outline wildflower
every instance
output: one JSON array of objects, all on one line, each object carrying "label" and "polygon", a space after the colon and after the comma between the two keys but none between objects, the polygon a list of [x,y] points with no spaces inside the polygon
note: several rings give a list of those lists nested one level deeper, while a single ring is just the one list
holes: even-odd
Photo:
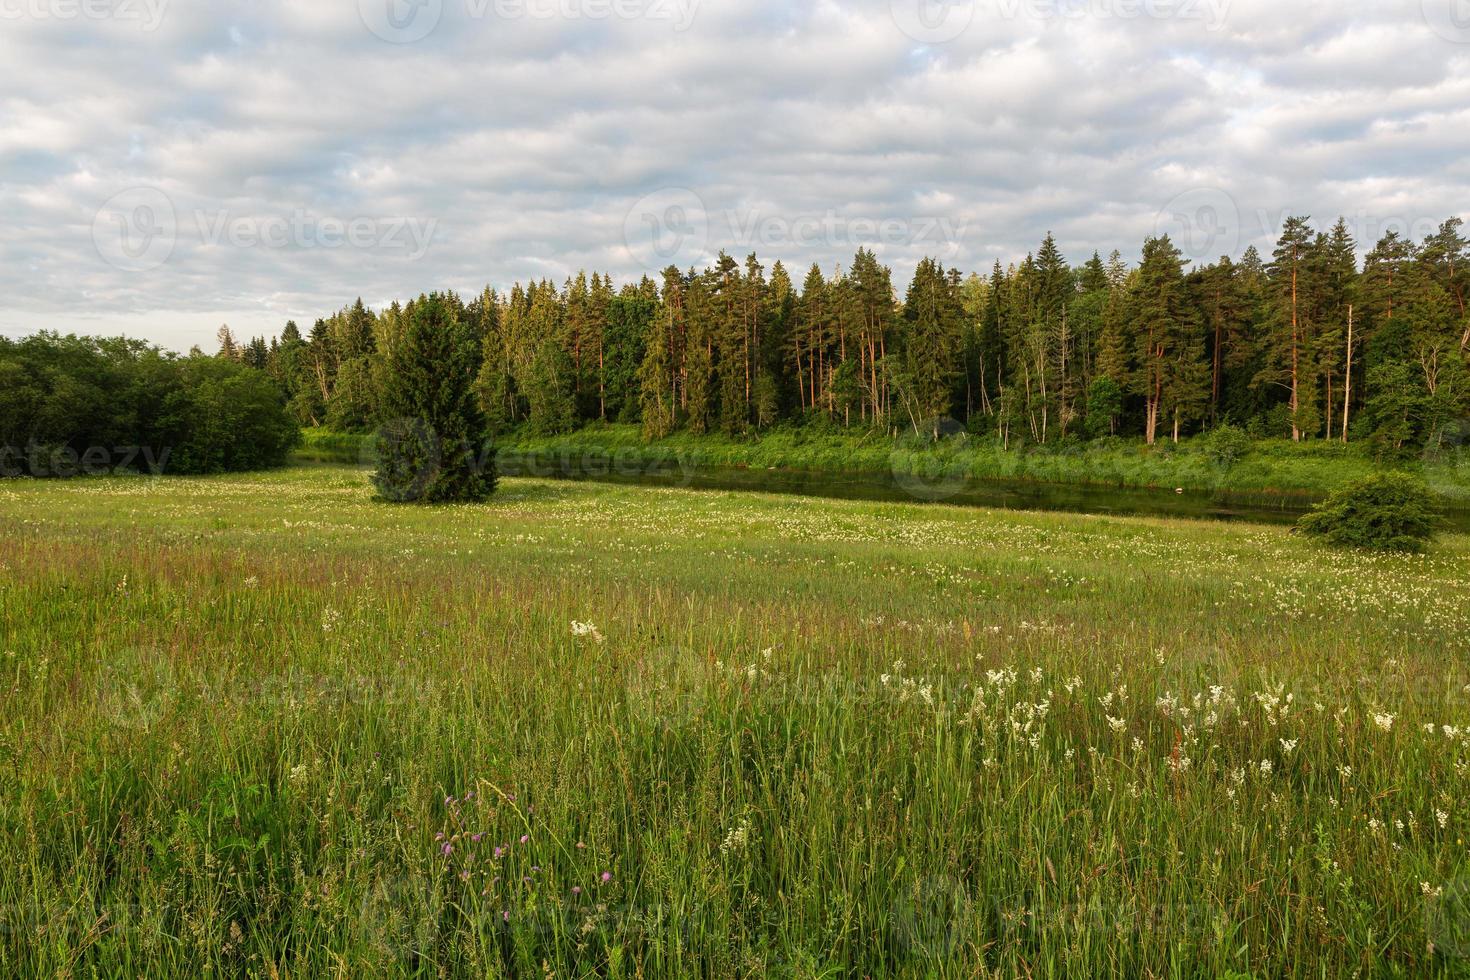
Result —
[{"label": "wildflower", "polygon": [[575,620],[571,622],[571,632],[573,636],[581,638],[584,637],[589,638],[599,644],[604,642],[605,638],[597,626],[589,622],[580,622]]},{"label": "wildflower", "polygon": [[529,835],[522,835],[518,841],[522,844],[526,844],[529,840]]},{"label": "wildflower", "polygon": [[1289,756],[1297,746],[1299,740],[1293,739],[1289,740],[1283,738],[1279,740],[1284,754]]},{"label": "wildflower", "polygon": [[1372,717],[1375,725],[1382,731],[1387,732],[1391,730],[1396,717],[1394,714],[1382,713],[1374,713]]},{"label": "wildflower", "polygon": [[608,871],[603,871],[600,877],[601,882],[608,883],[612,881],[613,875]]},{"label": "wildflower", "polygon": [[748,818],[743,818],[738,826],[732,829],[726,836],[720,847],[721,853],[727,853],[733,851],[743,851],[750,843],[753,836]]},{"label": "wildflower", "polygon": [[1122,732],[1126,726],[1126,721],[1121,718],[1116,718],[1110,715],[1105,717],[1108,724],[1114,732]]},{"label": "wildflower", "polygon": [[1443,830],[1448,824],[1449,814],[1443,810],[1435,809],[1435,817],[1439,827]]}]

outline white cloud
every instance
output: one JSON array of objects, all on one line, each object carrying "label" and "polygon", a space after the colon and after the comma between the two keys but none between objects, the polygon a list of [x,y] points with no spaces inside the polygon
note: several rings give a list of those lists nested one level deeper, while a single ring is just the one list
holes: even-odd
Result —
[{"label": "white cloud", "polygon": [[[1422,14],[1435,0],[1304,5],[1248,0],[973,0],[967,27],[949,42],[927,45],[900,30],[893,0],[791,4],[774,0],[535,0],[519,7],[490,0],[439,0],[440,18],[417,43],[388,44],[365,25],[399,0],[240,0],[203,5],[116,0],[115,9],[160,10],[154,30],[147,17],[57,20],[58,0],[27,0],[0,33],[0,275],[7,297],[0,330],[130,331],[176,347],[209,343],[222,319],[243,335],[277,332],[288,317],[306,323],[360,295],[373,303],[445,286],[466,290],[593,267],[636,279],[650,250],[623,241],[629,207],[659,188],[690,188],[702,202],[709,234],[699,253],[756,248],[767,265],[843,264],[868,232],[901,282],[924,253],[977,272],[1024,255],[1051,229],[1073,261],[1116,246],[1131,255],[1170,205],[1224,215],[1232,227],[1207,245],[1269,245],[1283,213],[1309,213],[1325,225],[1341,212],[1367,236],[1398,220],[1419,228],[1455,213],[1470,191],[1470,45],[1447,40]],[[94,244],[97,211],[120,190],[142,186],[163,191],[173,213],[168,261],[141,272],[108,265]],[[384,230],[394,224],[434,231],[421,256]],[[379,231],[335,246],[330,230],[355,222]]]}]

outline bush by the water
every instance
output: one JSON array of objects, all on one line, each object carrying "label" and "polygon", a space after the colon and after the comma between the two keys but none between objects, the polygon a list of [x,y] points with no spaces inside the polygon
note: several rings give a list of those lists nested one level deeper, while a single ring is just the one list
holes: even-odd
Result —
[{"label": "bush by the water", "polygon": [[1389,551],[1420,551],[1433,536],[1436,524],[1432,494],[1423,482],[1405,473],[1389,472],[1371,476],[1340,489],[1302,518],[1298,525],[1303,532],[1333,544]]}]

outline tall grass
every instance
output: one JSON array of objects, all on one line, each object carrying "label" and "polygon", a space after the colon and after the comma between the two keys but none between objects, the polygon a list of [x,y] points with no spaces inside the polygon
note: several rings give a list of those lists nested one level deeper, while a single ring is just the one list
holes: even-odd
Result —
[{"label": "tall grass", "polygon": [[375,504],[360,471],[303,466],[257,477],[0,484],[0,645],[5,673],[0,806],[0,972],[7,975],[822,976],[1458,976],[1469,960],[1470,709],[1463,656],[1470,629],[1470,539],[1451,535],[1422,557],[1331,553],[1274,528],[1025,514],[512,480],[486,505],[418,509]]}]

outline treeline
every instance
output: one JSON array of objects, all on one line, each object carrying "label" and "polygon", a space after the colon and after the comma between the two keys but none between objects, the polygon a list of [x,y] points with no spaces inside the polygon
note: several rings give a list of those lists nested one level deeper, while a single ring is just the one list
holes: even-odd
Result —
[{"label": "treeline", "polygon": [[286,408],[280,389],[264,374],[229,358],[201,356],[180,357],[139,341],[39,334],[19,341],[0,338],[0,476],[62,477],[127,471],[188,474],[254,469],[282,464],[300,439],[300,427]]},{"label": "treeline", "polygon": [[[1174,440],[1227,421],[1265,438],[1369,440],[1388,453],[1418,448],[1447,422],[1470,415],[1470,323],[1465,310],[1470,254],[1456,218],[1419,244],[1388,233],[1359,265],[1356,243],[1342,219],[1325,232],[1294,216],[1269,257],[1250,250],[1194,269],[1167,237],[1148,239],[1137,267],[1096,254],[1073,266],[1050,235],[1021,263],[968,275],[926,258],[901,293],[874,253],[862,248],[849,266],[825,272],[814,264],[798,284],[779,261],[767,270],[753,254],[742,263],[725,253],[707,270],[666,269],[660,278],[616,286],[607,275],[581,273],[559,285],[546,280],[473,297],[440,296],[464,330],[479,406],[491,431],[563,432],[593,419],[640,423],[648,436],[717,430],[738,434],[787,422],[923,433],[944,431],[941,420],[956,419],[973,433],[991,433],[1009,446],[1118,435]],[[239,345],[225,330],[220,349],[273,375],[300,422],[343,430],[366,430],[385,417],[384,365],[413,303],[373,312],[359,301],[302,332],[291,322],[280,337]]]}]

